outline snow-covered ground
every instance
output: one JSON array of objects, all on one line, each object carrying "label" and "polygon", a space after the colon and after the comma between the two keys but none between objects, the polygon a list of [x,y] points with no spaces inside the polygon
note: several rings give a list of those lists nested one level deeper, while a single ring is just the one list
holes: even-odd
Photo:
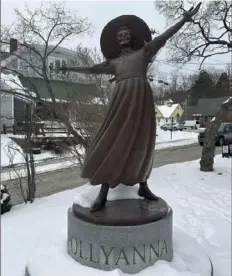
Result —
[{"label": "snow-covered ground", "polygon": [[[68,152],[61,155],[56,154],[51,151],[45,151],[40,154],[33,155],[36,163],[37,163],[36,170],[37,173],[43,173],[48,171],[52,171],[70,167],[77,164],[78,162],[77,158],[73,157],[71,152]],[[187,132],[179,131],[173,132],[171,140],[170,135],[170,131],[164,131],[160,129],[157,129],[157,133],[155,150],[166,149],[166,148],[182,146],[192,144],[197,142],[197,133],[191,132]],[[1,135],[1,168],[6,167],[14,165],[25,164],[25,160],[24,158],[22,149],[7,135]],[[26,172],[25,168],[23,169],[18,166],[17,169],[17,173],[13,170],[6,172],[1,172],[1,180],[4,181],[21,177],[26,176]],[[43,161],[50,160],[57,160],[56,163],[43,165]],[[80,149],[77,151],[84,153],[84,151]],[[64,158],[70,158],[70,160],[64,160]]]},{"label": "snow-covered ground", "polygon": [[[40,154],[33,155],[36,163],[37,163],[36,170],[37,173],[43,173],[48,171],[52,171],[70,167],[77,164],[78,161],[76,157],[72,158],[72,153],[68,152],[61,155],[56,154],[51,151],[45,151]],[[156,145],[155,150],[165,149],[166,148],[182,146],[192,144],[197,142],[197,133],[191,132],[177,131],[172,133],[172,140],[170,137],[171,134],[170,131],[164,131],[160,129],[157,129]],[[6,167],[14,165],[25,164],[25,161],[22,149],[7,135],[1,135],[1,168]],[[20,177],[26,176],[26,170],[19,167],[17,167],[17,173],[13,170],[6,172],[1,173],[1,180],[4,181]],[[58,161],[54,164],[43,165],[43,161],[51,159]],[[77,151],[84,153],[84,151],[80,149]],[[65,160],[62,158],[70,158],[70,160]]]},{"label": "snow-covered ground", "polygon": [[[67,160],[63,160],[59,162],[52,164],[43,165],[37,166],[35,168],[37,174],[54,171],[72,167],[78,165],[78,162],[76,158],[72,158],[74,159]],[[27,174],[26,168],[24,167],[22,168],[20,167],[14,170],[17,170],[15,171],[12,169],[9,171],[2,173],[1,174],[1,181],[4,181],[16,179],[20,177],[25,177]]]},{"label": "snow-covered ground", "polygon": [[158,136],[156,138],[156,149],[162,149],[172,147],[182,146],[197,143],[198,141],[198,133],[197,133],[194,131],[173,131],[172,134],[172,138],[171,136],[171,132],[169,131],[165,131],[159,128],[157,128],[157,132]]},{"label": "snow-covered ground", "polygon": [[[198,142],[197,141],[197,134],[193,132],[176,131],[172,133],[172,140],[170,137],[171,134],[170,131],[164,131],[158,128],[157,131],[158,136],[156,138],[156,149],[161,149],[170,147],[186,145]],[[22,149],[11,139],[10,139],[9,135],[1,135],[1,167],[6,167],[10,165],[14,165],[18,164],[25,163]],[[35,161],[38,162],[49,159],[59,159],[61,156],[49,151],[46,151],[39,154],[34,155]],[[62,157],[67,157],[71,156],[71,153],[67,153],[62,155]]]},{"label": "snow-covered ground", "polygon": [[[211,259],[214,267],[214,276],[231,276],[231,159],[223,159],[219,154],[215,159],[215,172],[206,173],[199,171],[199,160],[191,162],[168,165],[153,169],[149,184],[153,192],[167,201],[173,210],[174,225],[187,233],[197,240]],[[99,188],[85,185],[78,188],[38,199],[31,205],[22,205],[14,207],[11,212],[3,215],[1,220],[2,248],[2,275],[15,276],[24,276],[24,270],[30,256],[35,252],[39,258],[32,268],[37,271],[31,276],[64,275],[88,275],[92,276],[101,275],[125,275],[117,270],[110,272],[105,272],[82,266],[77,263],[66,254],[67,222],[67,209],[71,206],[73,201],[82,199],[82,204],[89,206],[92,202]],[[176,267],[175,258],[171,264],[159,261],[152,268],[148,268],[137,275],[143,276],[147,275],[162,276],[204,276],[194,271],[190,272],[190,267],[182,260]],[[137,187],[127,187],[121,186],[117,189],[110,190],[109,199],[115,198],[115,194],[117,195],[129,193],[131,197],[136,197]],[[41,252],[39,246],[57,254],[57,261],[47,259],[48,252]],[[46,271],[46,264],[53,270]],[[182,237],[183,244],[189,240]],[[160,269],[167,268],[166,273]],[[44,266],[40,266],[40,261]],[[191,244],[187,244],[191,248]]]},{"label": "snow-covered ground", "polygon": [[[16,143],[6,135],[1,135],[1,167],[4,167],[18,164],[25,163],[25,161],[22,148]],[[38,154],[34,155],[35,161],[39,161],[51,158],[59,158],[56,153],[46,151],[40,154]]]}]

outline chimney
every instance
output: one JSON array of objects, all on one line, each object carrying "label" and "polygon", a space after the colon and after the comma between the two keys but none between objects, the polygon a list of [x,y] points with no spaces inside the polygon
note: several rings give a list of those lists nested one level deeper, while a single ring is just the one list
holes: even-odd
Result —
[{"label": "chimney", "polygon": [[18,48],[18,43],[17,39],[11,38],[10,41],[10,53],[11,53],[15,52]]}]

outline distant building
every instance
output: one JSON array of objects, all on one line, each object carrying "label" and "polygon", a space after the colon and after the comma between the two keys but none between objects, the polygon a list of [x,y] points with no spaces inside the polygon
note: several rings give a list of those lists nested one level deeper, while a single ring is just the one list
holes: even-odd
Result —
[{"label": "distant building", "polygon": [[201,126],[203,127],[207,125],[215,116],[217,112],[218,112],[220,108],[222,103],[226,101],[229,97],[221,97],[217,98],[209,98],[199,99],[197,105],[193,106],[189,106],[185,109],[185,113],[182,119],[185,120],[197,120],[199,121]]},{"label": "distant building", "polygon": [[25,109],[26,105],[31,105],[32,101],[26,97],[25,96],[25,92],[19,79],[18,76],[10,74],[5,74],[1,73],[1,79],[0,86],[1,94],[0,92],[1,99],[0,103],[1,111],[1,132],[3,132],[3,124],[4,126],[12,128],[13,126],[16,122],[20,122],[25,120]]},{"label": "distant building", "polygon": [[[28,102],[24,98],[10,95],[12,92],[12,87],[15,87],[15,83],[19,84],[22,90],[33,92],[37,94],[44,100],[50,101],[51,97],[50,87],[57,101],[57,104],[65,105],[65,102],[73,101],[74,98],[83,101],[90,102],[100,94],[99,90],[94,83],[92,83],[82,74],[71,72],[67,75],[64,74],[60,71],[59,73],[55,73],[54,69],[63,65],[72,66],[86,66],[87,64],[80,58],[76,52],[59,46],[54,48],[55,47],[49,45],[46,49],[44,45],[33,45],[34,51],[30,51],[30,47],[18,46],[18,41],[15,39],[11,39],[9,52],[1,52],[1,64],[2,68],[1,75],[1,80],[0,93],[2,102],[1,105],[1,124],[13,124],[24,120],[25,106]],[[44,80],[42,73],[42,61],[35,53],[36,50],[42,57],[45,54],[45,48],[48,52],[52,53],[46,58],[47,73],[50,85]],[[36,115],[43,120],[46,120],[47,115],[51,116],[40,103],[35,100]],[[15,80],[10,84],[10,78]]]},{"label": "distant building", "polygon": [[173,102],[170,98],[168,101],[164,102],[164,105],[155,105],[155,108],[157,125],[160,126],[166,123],[170,123],[173,121],[174,123],[179,121],[179,120],[182,116],[184,111],[181,105],[179,104],[173,104]]}]

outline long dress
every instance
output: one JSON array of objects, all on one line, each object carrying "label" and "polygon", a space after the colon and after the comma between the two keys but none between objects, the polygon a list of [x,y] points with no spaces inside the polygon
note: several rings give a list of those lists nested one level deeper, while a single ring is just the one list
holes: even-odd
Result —
[{"label": "long dress", "polygon": [[116,59],[109,62],[114,69],[116,80],[116,86],[109,107],[108,111],[100,128],[95,138],[92,142],[87,152],[84,163],[81,176],[90,180],[91,185],[96,185],[106,183],[112,188],[117,187],[120,183],[130,186],[145,181],[149,178],[152,168],[156,134],[156,123],[154,103],[151,89],[146,77],[148,62],[146,48],[145,48],[123,55]]}]

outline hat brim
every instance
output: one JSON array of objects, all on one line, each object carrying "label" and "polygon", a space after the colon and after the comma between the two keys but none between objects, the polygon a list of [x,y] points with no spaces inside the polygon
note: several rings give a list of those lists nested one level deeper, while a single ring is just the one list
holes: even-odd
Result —
[{"label": "hat brim", "polygon": [[144,41],[148,42],[152,39],[150,30],[146,23],[140,18],[134,15],[122,15],[110,21],[104,28],[102,32],[100,40],[101,50],[103,54],[106,59],[112,59],[117,58],[120,54],[120,46],[118,43],[116,38],[118,29],[124,26],[128,27],[132,33],[132,42],[133,40],[132,46],[133,50],[137,50],[142,48],[144,45]]}]

